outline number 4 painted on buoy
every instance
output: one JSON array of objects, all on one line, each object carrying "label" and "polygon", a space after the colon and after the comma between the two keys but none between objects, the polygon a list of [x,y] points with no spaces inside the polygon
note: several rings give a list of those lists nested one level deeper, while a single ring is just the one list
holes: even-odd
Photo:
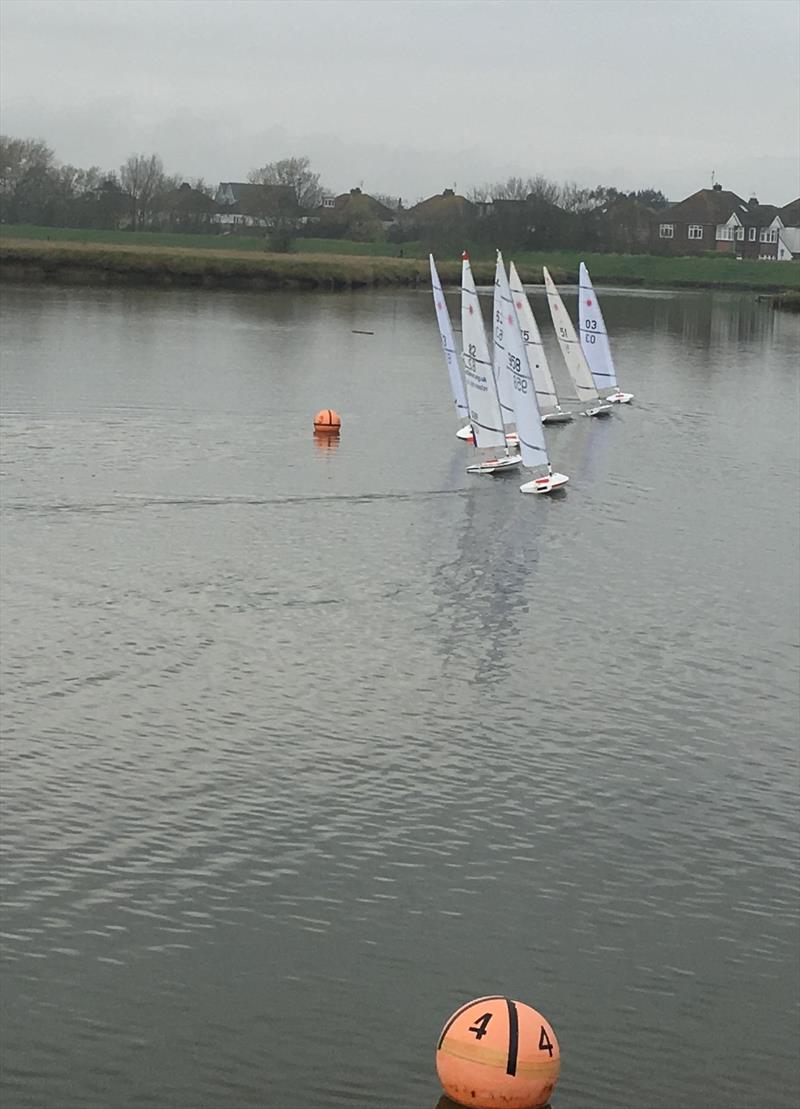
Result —
[{"label": "number 4 painted on buoy", "polygon": [[480,1040],[483,1036],[487,1034],[487,1027],[492,1017],[492,1013],[488,1012],[481,1016],[468,1030],[474,1033],[477,1040]]},{"label": "number 4 painted on buoy", "polygon": [[547,1050],[551,1058],[553,1054],[553,1046],[547,1035],[545,1028],[541,1025],[539,1042],[538,1046],[539,1050]]}]

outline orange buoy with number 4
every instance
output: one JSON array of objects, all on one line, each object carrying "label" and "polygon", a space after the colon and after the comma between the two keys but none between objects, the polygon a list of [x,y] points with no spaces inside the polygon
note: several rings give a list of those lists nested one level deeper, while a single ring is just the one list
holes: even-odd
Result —
[{"label": "orange buoy with number 4", "polygon": [[325,409],[318,412],[314,418],[314,431],[318,433],[339,435],[341,428],[341,419],[338,413],[330,409]]},{"label": "orange buoy with number 4", "polygon": [[437,1073],[447,1095],[458,1104],[476,1109],[539,1109],[546,1105],[556,1085],[560,1070],[560,1051],[554,1031],[546,1019],[534,1009],[522,1003],[497,995],[477,999],[466,1004],[454,1013],[444,1026],[437,1045],[436,1058]]}]

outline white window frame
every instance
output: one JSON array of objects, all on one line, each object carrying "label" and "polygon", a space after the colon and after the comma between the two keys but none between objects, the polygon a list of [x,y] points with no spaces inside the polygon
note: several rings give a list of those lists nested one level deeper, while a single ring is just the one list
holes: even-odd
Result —
[{"label": "white window frame", "polygon": [[733,227],[726,224],[722,225],[717,225],[716,232],[716,237],[717,241],[733,241],[734,236]]},{"label": "white window frame", "polygon": [[323,200],[323,208],[330,209],[335,208],[335,198],[331,197],[324,197]]},{"label": "white window frame", "polygon": [[659,225],[659,237],[663,239],[672,239],[674,236],[674,224],[663,223]]},{"label": "white window frame", "polygon": [[740,226],[735,229],[735,237],[737,241],[743,241],[744,237],[744,226]]},{"label": "white window frame", "polygon": [[688,238],[691,240],[699,240],[703,239],[704,233],[704,229],[703,225],[698,225],[689,225],[688,230]]},{"label": "white window frame", "polygon": [[749,242],[756,242],[757,232],[757,228],[752,226],[749,230]]},{"label": "white window frame", "polygon": [[763,228],[760,232],[759,241],[762,243],[777,243],[777,230],[775,229]]}]

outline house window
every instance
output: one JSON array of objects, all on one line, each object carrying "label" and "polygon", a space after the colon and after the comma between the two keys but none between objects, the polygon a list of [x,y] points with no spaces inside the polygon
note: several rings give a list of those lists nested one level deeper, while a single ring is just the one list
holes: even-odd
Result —
[{"label": "house window", "polygon": [[777,242],[777,229],[762,229],[760,232],[759,241],[763,243],[773,243]]},{"label": "house window", "polygon": [[749,241],[753,243],[756,239],[757,230],[754,226],[749,229]]},{"label": "house window", "polygon": [[726,225],[718,225],[716,229],[716,239],[719,241],[733,241],[733,228]]},{"label": "house window", "polygon": [[688,234],[689,239],[703,239],[703,225],[689,225]]},{"label": "house window", "polygon": [[674,234],[674,224],[659,224],[659,234],[660,238],[673,238]]},{"label": "house window", "polygon": [[737,227],[735,236],[737,241],[742,241],[744,238],[744,227]]},{"label": "house window", "polygon": [[335,208],[335,198],[331,197],[325,197],[323,200],[323,208]]}]

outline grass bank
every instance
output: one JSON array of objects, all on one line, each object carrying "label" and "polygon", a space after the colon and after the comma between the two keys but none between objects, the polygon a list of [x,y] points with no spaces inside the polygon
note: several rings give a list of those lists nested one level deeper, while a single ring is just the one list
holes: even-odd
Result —
[{"label": "grass bank", "polygon": [[[383,286],[429,287],[430,276],[427,259],[312,253],[281,254],[240,250],[161,245],[129,245],[1,237],[0,242],[0,278],[9,281],[72,284],[140,285],[265,290],[285,288],[341,290]],[[456,284],[460,279],[460,261],[443,261],[438,269],[444,282]],[[486,261],[474,265],[476,281],[483,283],[493,282],[494,262]],[[541,280],[541,271],[520,266],[521,277],[533,283]],[[553,277],[564,281],[567,276],[556,267]]]},{"label": "grass bank", "polygon": [[[169,285],[264,289],[286,287],[339,289],[389,285],[415,285],[428,282],[427,251],[421,243],[360,243],[327,239],[297,239],[290,255],[266,252],[263,238],[227,235],[192,235],[49,228],[7,225],[0,227],[0,261],[5,279]],[[595,282],[647,287],[752,289],[764,292],[800,291],[800,263],[741,261],[726,255],[679,257],[580,253],[573,251],[534,252],[508,251],[526,282],[541,283],[541,266],[546,264],[557,281],[576,281],[580,260],[585,261]],[[476,280],[489,283],[493,280],[494,251],[474,244],[470,249]],[[436,259],[443,281],[458,283],[460,271],[458,257],[439,255]]]}]

